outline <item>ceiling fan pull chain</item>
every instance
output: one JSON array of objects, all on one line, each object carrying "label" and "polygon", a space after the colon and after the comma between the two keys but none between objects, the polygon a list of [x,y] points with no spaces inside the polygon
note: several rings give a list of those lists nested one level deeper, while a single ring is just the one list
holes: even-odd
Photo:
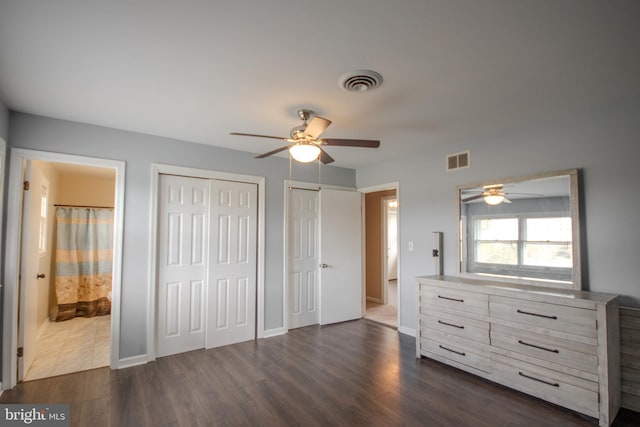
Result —
[{"label": "ceiling fan pull chain", "polygon": [[322,163],[320,157],[322,156],[318,156],[318,190],[321,190],[321,173]]},{"label": "ceiling fan pull chain", "polygon": [[289,190],[292,190],[292,157],[290,153],[289,154],[289,186],[288,184]]}]

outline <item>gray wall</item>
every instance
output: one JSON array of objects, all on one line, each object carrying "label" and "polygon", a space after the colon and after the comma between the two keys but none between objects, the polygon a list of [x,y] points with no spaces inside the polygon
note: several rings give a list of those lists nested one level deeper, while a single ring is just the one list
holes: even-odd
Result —
[{"label": "gray wall", "polygon": [[[362,188],[399,180],[401,289],[400,301],[402,305],[401,326],[414,329],[416,324],[415,276],[433,274],[435,270],[431,254],[434,230],[444,232],[444,273],[450,275],[456,274],[456,212],[455,189],[457,185],[569,168],[583,168],[584,237],[587,250],[582,255],[587,264],[585,289],[621,294],[621,305],[640,307],[640,275],[637,270],[640,259],[640,188],[640,95],[611,104],[593,108],[574,114],[505,131],[492,135],[477,135],[472,139],[434,148],[428,154],[357,170],[357,184]],[[471,149],[471,168],[445,172],[445,155]],[[408,241],[414,241],[414,252],[407,252]]]},{"label": "gray wall", "polygon": [[[120,358],[132,357],[146,353],[146,329],[148,288],[149,223],[152,162],[219,171],[246,174],[266,177],[266,215],[265,330],[283,327],[283,225],[284,181],[289,178],[288,159],[276,158],[254,160],[252,154],[170,139],[77,123],[11,112],[9,146],[13,147],[105,158],[126,161],[125,216],[124,233],[120,349]],[[355,186],[355,170],[325,166],[322,173],[322,181],[327,184]],[[294,180],[317,182],[317,166],[313,164],[305,167],[300,166],[295,169]]]},{"label": "gray wall", "polygon": [[0,137],[6,141],[7,141],[9,132],[9,120],[10,114],[8,108],[3,104],[0,99]]}]

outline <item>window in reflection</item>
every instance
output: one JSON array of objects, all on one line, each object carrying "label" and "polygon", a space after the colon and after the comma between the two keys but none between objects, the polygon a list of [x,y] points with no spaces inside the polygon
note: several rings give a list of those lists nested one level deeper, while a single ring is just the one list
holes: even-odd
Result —
[{"label": "window in reflection", "polygon": [[570,281],[572,273],[572,225],[568,207],[568,198],[560,197],[553,198],[515,199],[509,204],[491,206],[481,202],[469,203],[464,206],[468,230],[468,235],[472,238],[467,248],[467,264],[470,272],[562,281]]}]

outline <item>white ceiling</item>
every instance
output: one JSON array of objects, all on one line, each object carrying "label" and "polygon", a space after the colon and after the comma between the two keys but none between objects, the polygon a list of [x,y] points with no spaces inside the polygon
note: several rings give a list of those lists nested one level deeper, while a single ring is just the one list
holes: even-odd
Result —
[{"label": "white ceiling", "polygon": [[[411,154],[533,121],[542,120],[640,93],[640,2],[636,0],[340,0],[128,1],[91,2],[84,0],[0,0],[0,99],[12,110],[72,120],[259,153],[279,147],[277,140],[228,136],[233,131],[287,136],[289,129],[299,123],[295,110],[305,106],[334,121],[323,137],[378,138],[383,143],[378,150],[336,147],[328,148],[337,165],[356,168]],[[379,89],[363,94],[346,93],[337,85],[340,75],[363,67],[382,73],[385,82]]]}]

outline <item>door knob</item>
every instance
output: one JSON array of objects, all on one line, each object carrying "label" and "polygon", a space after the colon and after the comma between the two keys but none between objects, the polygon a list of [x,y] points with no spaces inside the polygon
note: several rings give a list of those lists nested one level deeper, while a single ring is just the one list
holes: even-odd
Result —
[{"label": "door knob", "polygon": [[319,265],[321,266],[319,267],[324,268],[328,268],[328,265],[325,263],[323,263]]},{"label": "door knob", "polygon": [[44,279],[46,277],[45,274],[41,273],[39,274],[37,274],[37,279]]}]

